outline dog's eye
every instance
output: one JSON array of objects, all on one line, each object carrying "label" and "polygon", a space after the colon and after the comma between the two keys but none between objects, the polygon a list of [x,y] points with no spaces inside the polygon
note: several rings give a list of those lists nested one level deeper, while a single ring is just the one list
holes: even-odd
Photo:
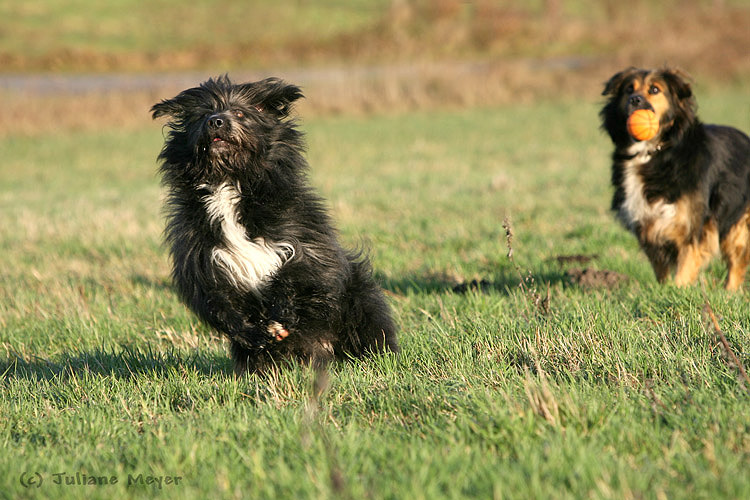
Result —
[{"label": "dog's eye", "polygon": [[652,95],[658,94],[661,91],[660,88],[655,85],[651,85],[648,92]]},{"label": "dog's eye", "polygon": [[632,94],[634,91],[634,86],[635,85],[631,84],[627,86],[626,91],[627,94]]},{"label": "dog's eye", "polygon": [[244,117],[244,113],[243,112],[239,110],[235,110],[234,113],[237,118],[242,118]]}]

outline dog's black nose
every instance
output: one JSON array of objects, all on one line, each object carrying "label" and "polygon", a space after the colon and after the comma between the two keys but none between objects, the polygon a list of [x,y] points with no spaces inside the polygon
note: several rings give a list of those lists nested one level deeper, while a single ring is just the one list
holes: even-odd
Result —
[{"label": "dog's black nose", "polygon": [[645,100],[642,95],[636,94],[635,94],[630,97],[629,102],[630,106],[634,108],[638,108],[644,104]]},{"label": "dog's black nose", "polygon": [[215,114],[210,116],[208,120],[208,124],[209,128],[214,129],[219,129],[223,127],[227,120],[219,114]]}]

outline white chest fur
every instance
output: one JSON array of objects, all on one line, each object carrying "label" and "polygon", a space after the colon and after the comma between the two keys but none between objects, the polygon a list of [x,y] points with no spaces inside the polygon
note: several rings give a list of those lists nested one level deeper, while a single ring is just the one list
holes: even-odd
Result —
[{"label": "white chest fur", "polygon": [[237,188],[227,183],[215,187],[208,187],[212,192],[203,198],[209,219],[214,224],[218,224],[221,230],[223,242],[212,249],[212,259],[236,288],[258,294],[262,284],[278,270],[283,264],[294,256],[294,248],[290,243],[269,241],[260,237],[249,239],[245,229],[239,222],[238,206],[241,196]]},{"label": "white chest fur", "polygon": [[647,163],[651,158],[651,152],[647,150],[647,143],[640,142],[633,145],[629,153],[636,155],[623,164],[623,187],[625,194],[625,198],[619,210],[618,216],[628,229],[634,230],[636,225],[643,225],[651,223],[668,226],[672,223],[677,213],[675,205],[661,200],[649,202],[644,195],[644,183],[639,171],[641,166]]}]

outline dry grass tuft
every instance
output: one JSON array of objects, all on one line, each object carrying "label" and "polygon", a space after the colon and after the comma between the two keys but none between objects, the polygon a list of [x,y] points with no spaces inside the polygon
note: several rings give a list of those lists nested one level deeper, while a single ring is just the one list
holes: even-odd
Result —
[{"label": "dry grass tuft", "polygon": [[741,362],[721,328],[712,308],[707,298],[704,304],[704,313],[710,320],[718,344],[721,348],[726,362],[729,367],[737,371],[739,384],[746,390],[750,392],[750,378],[747,373],[742,362]]}]

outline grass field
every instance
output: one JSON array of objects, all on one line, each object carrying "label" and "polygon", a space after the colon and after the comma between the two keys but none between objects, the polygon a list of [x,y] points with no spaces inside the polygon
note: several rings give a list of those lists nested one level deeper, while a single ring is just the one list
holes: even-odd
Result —
[{"label": "grass field", "polygon": [[[402,354],[331,366],[327,377],[294,365],[268,380],[233,377],[225,346],[178,302],[169,285],[167,255],[161,244],[160,190],[154,161],[162,140],[160,125],[45,136],[6,136],[1,139],[0,192],[2,268],[0,272],[0,434],[0,498],[278,498],[750,498],[750,391],[730,353],[749,367],[750,343],[747,292],[731,295],[720,289],[725,272],[718,262],[706,271],[701,285],[686,290],[657,285],[633,238],[617,225],[609,212],[609,143],[597,125],[597,104],[589,100],[544,102],[500,108],[359,117],[300,119],[308,138],[311,179],[328,200],[347,244],[368,246],[401,327]],[[701,95],[702,117],[749,130],[746,93],[731,91]],[[628,277],[617,286],[585,288],[570,283],[564,272],[573,265],[617,272]],[[715,312],[730,348],[720,345],[705,311],[707,302]],[[509,259],[503,219],[511,223],[513,258]],[[456,293],[453,287],[484,280],[479,290]],[[561,256],[588,257],[584,264],[559,261]]]}]

